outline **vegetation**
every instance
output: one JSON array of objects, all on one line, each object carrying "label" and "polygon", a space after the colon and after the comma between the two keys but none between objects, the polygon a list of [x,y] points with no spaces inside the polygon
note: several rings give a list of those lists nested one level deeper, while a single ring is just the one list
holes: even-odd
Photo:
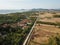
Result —
[{"label": "vegetation", "polygon": [[[22,44],[24,41],[30,30],[34,23],[36,19],[36,17],[32,18],[28,16],[31,16],[32,12],[23,12],[21,13],[17,13],[5,14],[1,15],[3,14],[0,14],[0,44],[3,45],[22,45]],[[29,20],[27,21],[32,21],[28,23],[30,23],[31,24],[27,24],[28,22],[25,22],[24,24],[24,19]],[[19,25],[22,21],[24,25],[24,26],[20,26]],[[27,27],[29,27],[25,29],[24,27],[25,26]],[[33,13],[35,13],[34,11]],[[19,23],[19,24],[18,25],[18,23]]]},{"label": "vegetation", "polygon": [[54,22],[49,22],[37,21],[37,23],[44,24],[52,25],[57,26],[59,26],[60,28],[60,23],[59,22],[53,23]]},{"label": "vegetation", "polygon": [[55,15],[52,17],[59,18],[60,18],[60,15]]},{"label": "vegetation", "polygon": [[60,35],[57,33],[56,37],[55,35],[50,37],[49,42],[49,44],[47,45],[60,45]]}]

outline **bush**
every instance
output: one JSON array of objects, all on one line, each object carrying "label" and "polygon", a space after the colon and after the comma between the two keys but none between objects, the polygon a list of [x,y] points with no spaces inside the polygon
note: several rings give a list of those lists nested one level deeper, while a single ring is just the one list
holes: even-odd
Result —
[{"label": "bush", "polygon": [[60,15],[55,15],[52,17],[59,18],[60,18]]}]

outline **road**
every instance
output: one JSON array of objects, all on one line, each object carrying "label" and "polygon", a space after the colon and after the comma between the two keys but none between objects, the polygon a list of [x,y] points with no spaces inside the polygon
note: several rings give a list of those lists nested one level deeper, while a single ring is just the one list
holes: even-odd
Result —
[{"label": "road", "polygon": [[37,21],[38,21],[38,17],[40,16],[38,16],[34,24],[31,29],[31,30],[28,35],[26,39],[23,44],[24,45],[28,45],[32,35],[33,29],[34,28]]}]

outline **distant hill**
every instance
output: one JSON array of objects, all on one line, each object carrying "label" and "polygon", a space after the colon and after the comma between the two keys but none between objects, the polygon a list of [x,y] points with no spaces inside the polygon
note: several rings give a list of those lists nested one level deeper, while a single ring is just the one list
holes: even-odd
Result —
[{"label": "distant hill", "polygon": [[30,10],[31,11],[60,11],[60,9],[45,9],[39,8],[35,8]]},{"label": "distant hill", "polygon": [[32,9],[26,9],[14,10],[0,10],[0,14],[12,13],[19,12],[31,11],[49,11],[47,10],[53,11],[51,10],[56,11],[60,11],[60,9],[46,9],[38,8],[34,8]]},{"label": "distant hill", "polygon": [[35,9],[35,8],[30,10],[35,11],[40,11],[49,10],[47,9],[37,8]]},{"label": "distant hill", "polygon": [[21,12],[27,11],[29,10],[22,9],[20,10],[0,10],[0,14],[4,14],[9,13]]}]

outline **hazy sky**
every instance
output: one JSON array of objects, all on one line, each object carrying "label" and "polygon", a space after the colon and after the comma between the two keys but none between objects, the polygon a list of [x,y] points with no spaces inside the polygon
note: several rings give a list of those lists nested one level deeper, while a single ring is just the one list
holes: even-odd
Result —
[{"label": "hazy sky", "polygon": [[60,0],[0,0],[0,9],[25,9],[38,8],[50,8],[48,9],[53,8],[60,8]]}]

